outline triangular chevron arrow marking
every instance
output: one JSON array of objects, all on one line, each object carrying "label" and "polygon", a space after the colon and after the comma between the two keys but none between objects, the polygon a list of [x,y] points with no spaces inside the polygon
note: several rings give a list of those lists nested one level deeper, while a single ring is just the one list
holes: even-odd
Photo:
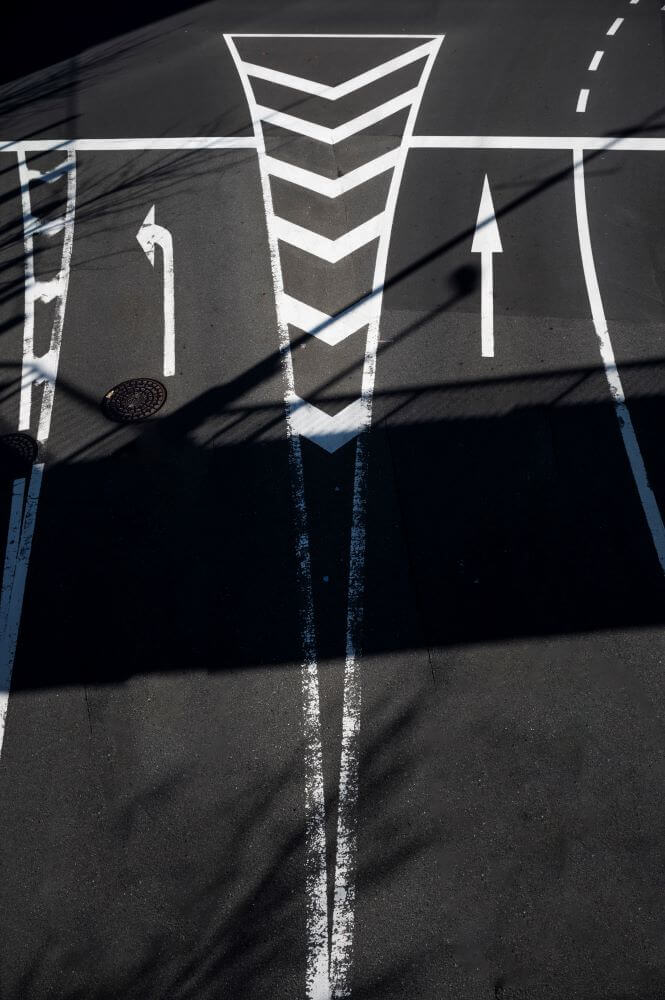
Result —
[{"label": "triangular chevron arrow marking", "polygon": [[283,312],[286,321],[304,332],[309,333],[331,346],[334,346],[350,336],[376,318],[380,308],[379,296],[371,296],[358,304],[334,316],[329,315],[283,292],[282,298]]},{"label": "triangular chevron arrow marking", "polygon": [[472,253],[501,253],[503,250],[495,215],[495,211],[487,175],[485,175],[475,232],[472,247]]},{"label": "triangular chevron arrow marking", "polygon": [[361,399],[357,399],[333,416],[295,395],[289,405],[292,430],[317,444],[329,453],[333,453],[357,436],[367,425],[367,420]]}]

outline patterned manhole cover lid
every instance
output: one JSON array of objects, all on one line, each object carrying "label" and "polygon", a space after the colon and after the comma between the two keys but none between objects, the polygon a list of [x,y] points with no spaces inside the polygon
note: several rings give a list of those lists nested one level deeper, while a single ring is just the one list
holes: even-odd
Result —
[{"label": "patterned manhole cover lid", "polygon": [[119,422],[134,422],[147,419],[159,410],[166,400],[166,389],[159,381],[147,378],[137,378],[121,382],[106,393],[102,401],[102,410],[109,419]]},{"label": "patterned manhole cover lid", "polygon": [[27,433],[17,432],[0,436],[0,468],[4,474],[14,478],[25,476],[36,459],[38,452],[37,442]]}]

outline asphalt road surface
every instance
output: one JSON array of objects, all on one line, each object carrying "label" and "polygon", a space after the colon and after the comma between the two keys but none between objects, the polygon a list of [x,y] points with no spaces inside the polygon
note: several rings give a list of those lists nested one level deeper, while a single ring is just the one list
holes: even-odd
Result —
[{"label": "asphalt road surface", "polygon": [[[441,0],[269,3],[138,3],[75,15],[60,4],[15,10],[0,62],[0,541],[5,546],[0,604],[0,697],[7,714],[0,736],[0,997],[4,1000],[658,1000],[665,996],[665,448],[665,10],[657,0]],[[128,379],[154,380],[167,390],[164,404],[144,421],[110,419],[106,394]],[[146,414],[161,388],[143,381],[130,397]]]}]

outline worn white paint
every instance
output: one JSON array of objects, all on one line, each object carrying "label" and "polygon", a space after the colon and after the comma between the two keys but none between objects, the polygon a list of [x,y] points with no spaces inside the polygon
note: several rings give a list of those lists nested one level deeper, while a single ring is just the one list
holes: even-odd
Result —
[{"label": "worn white paint", "polygon": [[155,222],[155,206],[153,205],[146,216],[136,236],[138,242],[144,251],[153,269],[155,261],[155,245],[161,246],[163,262],[163,306],[164,324],[163,357],[163,372],[166,377],[174,376],[176,370],[175,353],[175,300],[173,239],[169,230]]},{"label": "worn white paint", "polygon": [[503,251],[487,174],[484,180],[476,226],[471,252],[481,255],[481,351],[483,357],[494,357],[494,314],[493,255]]},{"label": "worn white paint", "polygon": [[[41,401],[37,438],[41,444],[48,438],[60,352],[73,242],[76,184],[75,153],[70,149],[66,151],[66,159],[60,170],[67,176],[67,196],[62,228],[64,232],[60,269],[56,277],[48,282],[36,281],[34,265],[34,236],[44,229],[32,213],[30,197],[30,170],[27,165],[25,147],[17,150],[24,232],[25,307],[22,372],[19,411],[19,430],[30,430],[33,384],[44,384]],[[40,302],[56,302],[53,318],[49,349],[42,356],[34,356],[35,305]]]},{"label": "worn white paint", "polygon": [[594,55],[588,68],[589,71],[595,71],[597,70],[605,52],[601,50],[597,50]]},{"label": "worn white paint", "polygon": [[332,1000],[329,976],[328,916],[325,818],[319,690],[311,564],[300,435],[293,425],[293,404],[297,400],[287,321],[283,312],[283,278],[277,238],[274,228],[274,212],[264,139],[251,86],[233,38],[225,34],[225,39],[241,80],[253,124],[267,225],[272,274],[275,296],[280,355],[284,385],[284,399],[292,495],[296,525],[298,574],[303,655],[302,670],[306,833],[305,846],[306,929],[307,937],[306,1000]]},{"label": "worn white paint", "polygon": [[[19,536],[17,541],[14,534],[16,518],[17,493],[23,490],[15,490],[12,500],[12,509],[10,513],[10,535],[14,551],[11,557],[13,565],[11,584],[8,591],[9,598],[5,598],[3,576],[3,595],[2,630],[0,634],[0,754],[3,746],[6,723],[9,694],[19,630],[24,595],[43,473],[43,464],[39,463],[33,466],[22,516]],[[7,599],[6,612],[3,608]]]},{"label": "worn white paint", "polygon": [[607,33],[608,36],[612,36],[615,35],[621,26],[625,18],[616,18],[608,30]]},{"label": "worn white paint", "polygon": [[584,150],[580,148],[573,152],[574,190],[577,222],[581,257],[592,317],[607,381],[629,464],[661,568],[665,573],[665,527],[656,499],[650,484],[626,400],[612,345],[599,286],[592,249],[587,208],[584,166]]},{"label": "worn white paint", "polygon": [[577,103],[576,110],[577,113],[584,113],[586,109],[590,91],[584,88],[580,90]]}]

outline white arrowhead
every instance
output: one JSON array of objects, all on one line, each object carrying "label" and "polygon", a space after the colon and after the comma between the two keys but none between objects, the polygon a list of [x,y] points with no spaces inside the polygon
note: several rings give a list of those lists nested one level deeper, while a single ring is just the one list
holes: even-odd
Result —
[{"label": "white arrowhead", "polygon": [[471,249],[473,253],[502,253],[503,251],[494,209],[488,178],[485,176],[475,233]]},{"label": "white arrowhead", "polygon": [[155,218],[155,206],[153,205],[147,214],[136,236],[137,240],[147,256],[152,266],[154,267],[155,255],[155,237],[156,233]]}]

